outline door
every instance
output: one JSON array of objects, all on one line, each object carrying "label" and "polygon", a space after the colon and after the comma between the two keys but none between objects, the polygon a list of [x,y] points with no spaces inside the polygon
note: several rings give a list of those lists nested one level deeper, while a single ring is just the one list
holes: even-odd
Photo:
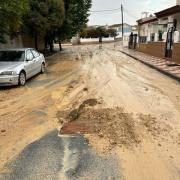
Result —
[{"label": "door", "polygon": [[33,53],[34,57],[34,65],[36,74],[40,72],[41,71],[42,61],[40,54],[35,50],[33,49],[30,51]]},{"label": "door", "polygon": [[133,33],[131,33],[129,37],[129,49],[132,49],[133,43]]},{"label": "door", "polygon": [[167,35],[166,46],[165,53],[165,57],[170,58],[172,58],[173,44],[174,31],[174,27],[170,27],[172,28],[169,28]]},{"label": "door", "polygon": [[25,61],[26,64],[25,65],[26,77],[29,78],[33,76],[35,71],[34,58],[34,57],[31,51],[29,50],[27,50],[26,53],[26,63]]},{"label": "door", "polygon": [[133,49],[136,49],[137,41],[137,34],[134,34],[133,37]]}]

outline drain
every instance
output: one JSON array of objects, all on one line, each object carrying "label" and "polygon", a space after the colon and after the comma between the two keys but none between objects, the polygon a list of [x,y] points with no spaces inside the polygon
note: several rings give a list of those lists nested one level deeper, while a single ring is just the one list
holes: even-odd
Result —
[{"label": "drain", "polygon": [[92,131],[93,128],[88,124],[80,122],[72,121],[67,123],[61,128],[60,133],[61,134],[71,134],[69,135],[74,134],[86,134],[93,133],[93,129]]}]

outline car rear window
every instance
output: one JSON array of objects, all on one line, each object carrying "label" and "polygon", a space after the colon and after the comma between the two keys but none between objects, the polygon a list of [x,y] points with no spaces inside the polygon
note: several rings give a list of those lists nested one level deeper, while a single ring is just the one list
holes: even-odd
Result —
[{"label": "car rear window", "polygon": [[0,62],[19,62],[24,61],[25,54],[24,51],[0,51]]}]

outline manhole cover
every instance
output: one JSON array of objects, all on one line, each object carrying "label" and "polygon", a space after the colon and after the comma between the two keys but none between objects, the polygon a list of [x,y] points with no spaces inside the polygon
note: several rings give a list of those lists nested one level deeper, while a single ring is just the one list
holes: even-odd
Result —
[{"label": "manhole cover", "polygon": [[94,129],[92,126],[92,125],[80,122],[73,121],[75,122],[70,122],[65,124],[62,128],[60,132],[60,134],[80,134],[78,133],[83,134],[89,134],[93,133],[93,129]]}]

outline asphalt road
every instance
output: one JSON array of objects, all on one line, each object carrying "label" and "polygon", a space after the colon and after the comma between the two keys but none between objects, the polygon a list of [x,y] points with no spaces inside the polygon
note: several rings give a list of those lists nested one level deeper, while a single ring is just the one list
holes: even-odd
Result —
[{"label": "asphalt road", "polygon": [[108,179],[121,179],[119,173],[118,165],[116,161],[113,157],[101,157],[95,153],[95,151],[90,148],[87,143],[83,136],[78,135],[76,136],[68,136],[58,137],[58,131],[54,130],[46,135],[40,139],[27,146],[14,160],[7,165],[9,172],[0,175],[0,179],[7,180],[52,180],[61,179],[65,180],[86,179],[96,180],[97,179],[105,180]]}]

